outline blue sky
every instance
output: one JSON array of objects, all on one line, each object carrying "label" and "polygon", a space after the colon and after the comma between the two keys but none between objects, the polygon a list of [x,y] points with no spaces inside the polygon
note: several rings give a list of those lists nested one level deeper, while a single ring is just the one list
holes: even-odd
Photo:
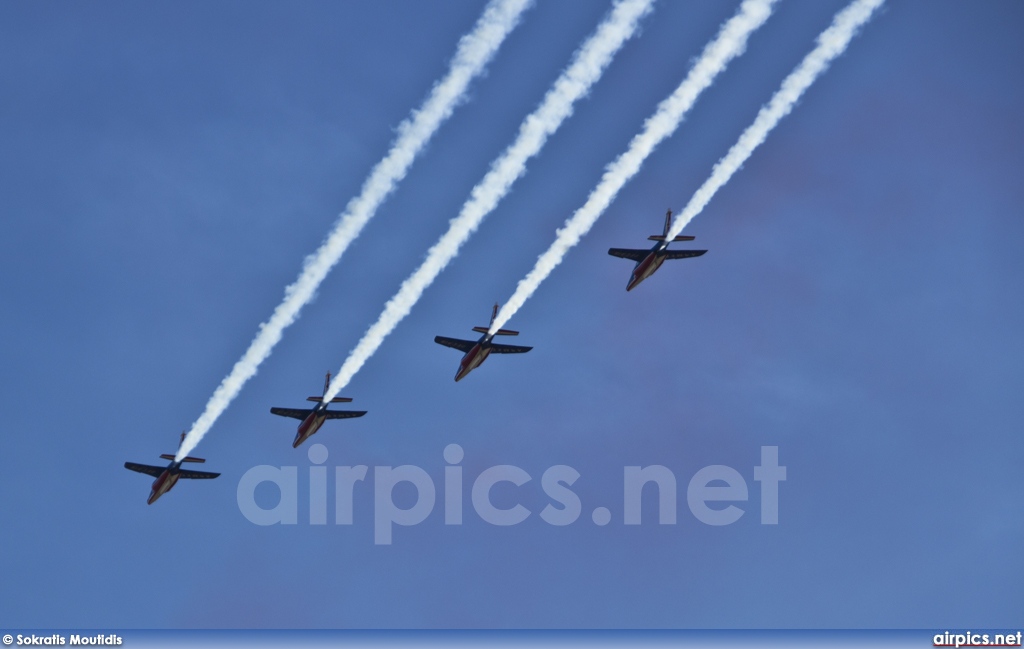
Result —
[{"label": "blue sky", "polygon": [[[392,546],[373,544],[373,476],[356,488],[354,525],[308,525],[308,448],[291,449],[295,422],[270,416],[270,405],[297,407],[335,369],[425,253],[610,4],[545,2],[529,11],[470,94],[319,290],[318,296],[196,451],[221,479],[183,484],[147,508],[149,479],[121,468],[124,461],[156,462],[190,425],[393,138],[395,128],[444,72],[458,39],[480,15],[480,3],[181,3],[5,4],[0,15],[0,370],[4,433],[0,438],[0,625],[26,627],[844,627],[1020,626],[1023,545],[1024,289],[1024,130],[1024,7],[1019,3],[893,2],[883,9],[689,228],[706,256],[669,264],[628,295],[629,262],[607,256],[607,247],[643,247],[669,207],[680,208],[844,3],[783,0],[773,16],[540,290],[510,322],[531,354],[494,358],[457,385],[458,352],[433,344],[433,335],[468,337],[507,296],[661,99],[673,90],[735,3],[662,2],[476,235],[344,392],[367,417],[328,424],[311,440],[328,447],[327,465],[420,466],[442,487],[445,445],[462,445],[467,488],[463,526],[444,526],[442,498],[423,524],[396,530]],[[261,464],[299,467],[299,524],[259,527],[240,513],[235,491],[245,471]],[[686,508],[686,484],[706,465],[732,466],[751,487],[743,518],[728,527],[704,526]],[[677,524],[657,525],[654,493],[646,491],[641,526],[622,524],[624,465],[669,466],[679,485]],[[488,525],[470,509],[469,484],[484,468],[517,464],[534,478],[522,487],[496,486],[493,501],[530,508],[530,518],[510,528]],[[566,528],[543,523],[542,472],[558,463],[575,467],[583,514]],[[763,445],[777,446],[789,477],[780,487],[780,523],[761,526],[754,471]],[[597,527],[589,514],[598,505],[612,510],[612,523]],[[265,484],[256,501],[272,506],[275,491]],[[398,489],[395,502],[410,505],[415,492]]]}]

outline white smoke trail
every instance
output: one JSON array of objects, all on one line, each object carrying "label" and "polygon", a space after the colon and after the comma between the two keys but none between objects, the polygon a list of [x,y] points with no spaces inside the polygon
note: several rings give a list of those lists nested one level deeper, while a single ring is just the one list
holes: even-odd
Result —
[{"label": "white smoke trail", "polygon": [[762,107],[754,122],[743,133],[726,155],[715,166],[710,176],[695,193],[687,205],[676,217],[668,234],[669,239],[677,236],[690,221],[703,210],[714,195],[732,176],[751,155],[783,117],[789,113],[804,92],[830,64],[835,58],[844,52],[857,30],[871,18],[875,10],[883,4],[884,0],[857,0],[837,14],[831,26],[819,35],[816,46],[783,82],[780,88],[766,105]]},{"label": "white smoke trail", "polygon": [[627,150],[608,166],[599,183],[591,193],[582,207],[573,214],[557,232],[556,240],[538,259],[533,268],[518,284],[513,296],[503,305],[489,330],[493,334],[510,319],[563,259],[565,255],[586,234],[622,188],[639,170],[645,160],[658,144],[674,132],[699,96],[727,66],[729,62],[745,50],[749,36],[769,18],[776,0],[745,0],[736,14],[723,24],[716,38],[708,44],[683,81],[671,95],[660,103],[653,115],[647,119],[641,132],[634,137]]},{"label": "white smoke trail", "polygon": [[621,47],[636,31],[639,20],[650,11],[653,0],[619,0],[597,30],[576,52],[572,61],[549,90],[536,110],[523,121],[516,139],[492,164],[488,173],[474,188],[458,216],[451,220],[449,229],[430,249],[424,262],[405,280],[397,293],[388,301],[383,312],[353,349],[332,381],[324,400],[328,401],[339,393],[382,343],[384,339],[411,310],[423,292],[458,253],[460,247],[475,231],[486,216],[508,192],[511,186],[525,171],[527,161],[539,152],[549,137],[572,113],[574,103],[588,92]]},{"label": "white smoke trail", "polygon": [[491,0],[471,32],[461,38],[446,75],[435,84],[424,103],[399,125],[397,137],[386,157],[379,162],[364,183],[360,194],[351,200],[328,236],[318,250],[307,258],[299,278],[285,290],[285,298],[267,322],[261,324],[257,335],[243,356],[214,392],[201,416],[195,421],[178,451],[177,460],[185,457],[200,441],[281,339],[284,330],[296,320],[302,307],[312,299],[318,286],[407,171],[413,161],[439,127],[452,113],[465,96],[468,84],[481,73],[533,0]]}]

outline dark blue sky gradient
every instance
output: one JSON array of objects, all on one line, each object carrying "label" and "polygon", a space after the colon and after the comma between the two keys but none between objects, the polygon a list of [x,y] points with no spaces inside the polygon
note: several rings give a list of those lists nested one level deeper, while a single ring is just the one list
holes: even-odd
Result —
[{"label": "dark blue sky gradient", "polygon": [[[342,360],[438,236],[609,4],[543,2],[528,13],[471,93],[320,289],[297,323],[196,451],[220,480],[184,483],[147,508],[149,479],[121,468],[124,461],[157,462],[195,418],[392,140],[396,125],[421,101],[482,9],[479,3],[9,3],[0,5],[0,371],[0,627],[692,627],[998,627],[1022,623],[1024,463],[1024,182],[1024,4],[893,1],[876,17],[688,229],[706,256],[669,264],[628,295],[629,262],[607,256],[608,247],[644,247],[668,207],[681,208],[844,2],[785,1],[587,236],[510,323],[531,354],[494,358],[457,385],[458,352],[432,344],[434,334],[467,338],[508,295],[661,99],[673,90],[735,4],[662,1],[513,191],[344,392],[367,417],[328,424],[311,440],[329,448],[327,466],[368,464],[371,476],[357,487],[353,526],[320,526],[308,525],[308,447],[290,448],[296,422],[270,416],[271,405],[298,407]],[[407,464],[425,468],[438,487],[438,504],[422,525],[395,529],[393,546],[373,545],[373,467]],[[299,467],[299,524],[261,528],[245,520],[235,501],[240,476],[258,464]],[[704,526],[686,508],[686,485],[698,469],[717,463],[739,470],[751,490],[743,518],[728,527]],[[642,526],[623,525],[623,466],[668,466],[678,479],[678,524],[659,526],[653,488],[645,492]],[[497,485],[492,500],[504,508],[519,502],[533,513],[516,527],[492,527],[473,513],[468,486],[481,471],[496,464],[517,464],[534,478],[524,486]],[[543,470],[558,463],[575,467],[583,514],[567,528],[543,523]],[[780,485],[780,523],[759,524],[760,490],[752,475],[763,445],[777,446],[789,479]],[[465,449],[464,525],[443,525],[443,448],[455,442]],[[613,512],[605,528],[590,520],[599,505]],[[275,489],[264,484],[256,500],[273,505]],[[415,492],[398,488],[395,501],[408,507]]]}]

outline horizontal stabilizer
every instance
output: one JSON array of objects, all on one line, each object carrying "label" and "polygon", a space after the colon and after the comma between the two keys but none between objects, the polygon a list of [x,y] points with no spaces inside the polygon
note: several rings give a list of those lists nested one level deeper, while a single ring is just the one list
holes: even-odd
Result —
[{"label": "horizontal stabilizer", "polygon": [[[505,329],[499,329],[494,335],[504,335],[513,336],[520,335],[518,331],[509,330]],[[489,328],[485,327],[473,327],[473,331],[484,334],[486,334],[489,332]]]},{"label": "horizontal stabilizer", "polygon": [[[182,462],[205,463],[205,459],[188,456],[182,460]],[[165,460],[174,461],[176,456],[172,454],[161,454],[160,457]]]},{"label": "horizontal stabilizer", "polygon": [[[683,235],[674,237],[671,241],[677,242],[688,241],[693,241],[695,238],[695,236]],[[665,241],[665,236],[661,235],[652,235],[647,238],[653,241]]]},{"label": "horizontal stabilizer", "polygon": [[[345,403],[352,402],[353,398],[335,397],[329,402],[334,403]],[[323,397],[319,396],[310,396],[305,400],[313,402],[322,402]]]}]

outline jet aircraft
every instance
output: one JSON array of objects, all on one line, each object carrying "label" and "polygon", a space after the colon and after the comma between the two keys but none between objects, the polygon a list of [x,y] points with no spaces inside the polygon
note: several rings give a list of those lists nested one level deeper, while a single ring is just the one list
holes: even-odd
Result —
[{"label": "jet aircraft", "polygon": [[324,402],[323,398],[329,388],[331,375],[328,371],[325,379],[323,395],[319,397],[315,396],[308,397],[307,401],[318,402],[313,409],[300,409],[273,407],[269,410],[272,414],[301,420],[293,444],[293,448],[297,447],[319,430],[319,429],[327,419],[340,419],[360,417],[364,416],[367,411],[337,411],[327,410],[329,403],[344,403],[351,402],[352,398],[335,397],[329,402]]},{"label": "jet aircraft", "polygon": [[[471,371],[483,363],[490,353],[506,354],[515,353],[524,353],[530,351],[532,347],[498,344],[492,343],[493,335],[501,335],[516,336],[520,332],[504,329],[500,329],[493,334],[489,334],[489,327],[473,327],[473,330],[484,335],[476,341],[456,339],[440,336],[436,336],[434,340],[436,343],[462,351],[464,354],[455,378],[456,383]],[[500,305],[495,304],[492,313],[490,324],[494,323]]]},{"label": "jet aircraft", "polygon": [[636,287],[640,282],[649,277],[659,268],[666,259],[678,259],[701,256],[708,250],[678,250],[672,251],[667,249],[671,241],[692,241],[696,237],[690,236],[677,236],[670,241],[665,240],[671,224],[672,210],[668,210],[662,235],[651,235],[648,239],[657,242],[650,250],[611,248],[607,253],[613,256],[632,260],[636,262],[626,288],[627,292]]},{"label": "jet aircraft", "polygon": [[[151,493],[146,504],[153,504],[159,497],[173,488],[179,478],[194,479],[212,479],[218,477],[220,473],[185,470],[181,469],[182,462],[204,463],[205,459],[188,456],[177,462],[174,454],[163,454],[159,457],[171,461],[167,467],[162,467],[128,462],[124,463],[125,468],[137,472],[150,475],[156,478],[152,485]],[[182,432],[179,448],[187,433]]]}]

